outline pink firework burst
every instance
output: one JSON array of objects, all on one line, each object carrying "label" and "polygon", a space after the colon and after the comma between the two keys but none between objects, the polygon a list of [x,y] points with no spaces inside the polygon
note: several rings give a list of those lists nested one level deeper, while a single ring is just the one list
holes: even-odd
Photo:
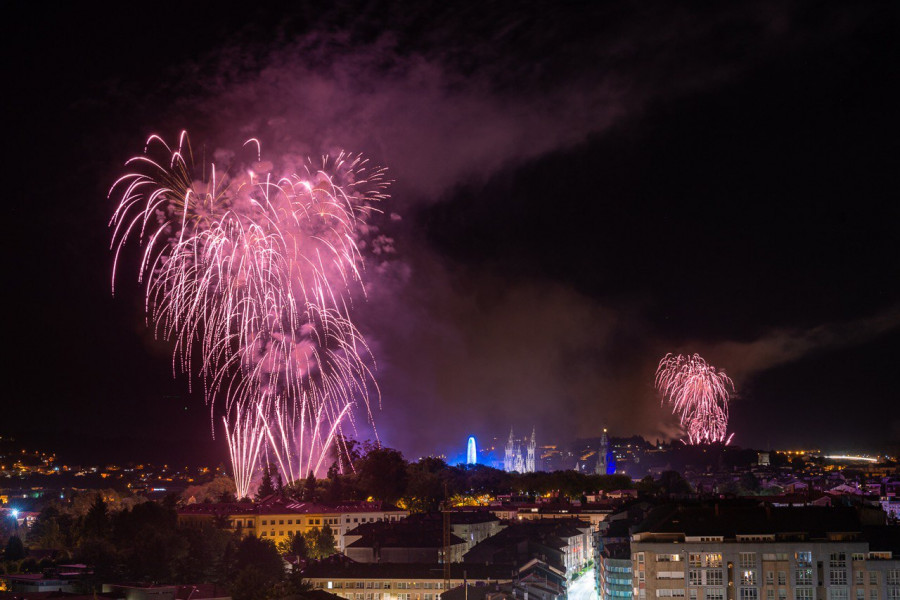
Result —
[{"label": "pink firework burst", "polygon": [[663,402],[670,405],[674,414],[678,415],[681,424],[687,436],[686,443],[690,444],[713,443],[730,443],[732,436],[727,433],[728,417],[728,402],[734,390],[733,382],[723,370],[718,370],[697,354],[689,356],[668,353],[660,362],[656,373],[655,384],[662,396]]}]

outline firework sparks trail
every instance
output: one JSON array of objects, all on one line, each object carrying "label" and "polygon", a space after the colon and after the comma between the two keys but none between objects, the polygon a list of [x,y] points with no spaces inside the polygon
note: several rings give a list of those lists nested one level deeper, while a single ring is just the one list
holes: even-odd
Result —
[{"label": "firework sparks trail", "polygon": [[729,415],[728,410],[729,397],[734,390],[733,381],[722,371],[709,364],[696,353],[690,356],[676,355],[669,353],[660,362],[656,373],[655,384],[662,396],[663,402],[671,405],[673,414],[677,414],[687,436],[686,443],[691,444],[712,443],[716,442],[729,444],[734,434],[728,435],[727,428]]},{"label": "firework sparks trail", "polygon": [[243,146],[256,152],[248,167],[232,159],[232,165],[210,164],[197,174],[185,131],[173,149],[155,134],[148,139],[144,153],[125,162],[133,170],[116,180],[109,193],[119,201],[112,217],[113,291],[124,244],[134,238],[142,248],[137,280],[146,286],[145,309],[156,336],[174,342],[173,373],[199,374],[212,412],[216,398],[224,404],[226,429],[239,495],[246,494],[265,438],[288,482],[319,468],[330,440],[341,431],[343,420],[353,421],[350,406],[360,400],[370,420],[369,397],[374,380],[365,360],[372,357],[362,337],[349,319],[352,286],[361,283],[362,258],[359,243],[369,232],[368,217],[377,210],[373,204],[386,198],[383,169],[370,169],[360,156],[342,153],[335,158],[324,157],[319,166],[292,156],[283,157],[279,166],[262,161],[259,140],[250,140]]}]

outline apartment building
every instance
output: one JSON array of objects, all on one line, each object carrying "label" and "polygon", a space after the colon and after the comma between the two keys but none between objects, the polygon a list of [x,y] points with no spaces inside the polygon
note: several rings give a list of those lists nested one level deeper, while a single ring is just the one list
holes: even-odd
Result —
[{"label": "apartment building", "polygon": [[889,531],[884,545],[874,548],[854,509],[822,507],[778,507],[751,505],[662,507],[654,511],[632,536],[633,594],[636,600],[655,598],[695,600],[900,600],[900,560],[894,550],[885,549],[896,542],[895,530]]}]

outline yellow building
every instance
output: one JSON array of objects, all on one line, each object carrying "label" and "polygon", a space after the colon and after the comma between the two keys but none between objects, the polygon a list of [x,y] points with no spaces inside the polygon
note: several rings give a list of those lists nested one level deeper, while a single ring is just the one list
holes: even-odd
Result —
[{"label": "yellow building", "polygon": [[397,521],[408,516],[409,512],[383,502],[356,502],[331,505],[309,502],[302,502],[273,495],[259,502],[229,503],[200,503],[188,505],[178,510],[179,523],[188,526],[216,526],[274,541],[276,544],[289,538],[290,534],[302,534],[313,529],[321,529],[327,524],[334,533],[338,551],[344,551],[344,534],[362,523],[385,521]]}]

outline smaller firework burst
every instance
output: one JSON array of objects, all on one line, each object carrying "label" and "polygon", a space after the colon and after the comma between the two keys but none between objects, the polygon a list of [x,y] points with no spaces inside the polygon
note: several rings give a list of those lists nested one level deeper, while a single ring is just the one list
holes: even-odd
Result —
[{"label": "smaller firework burst", "polygon": [[733,382],[723,370],[718,370],[697,354],[689,356],[668,353],[660,362],[656,374],[655,385],[661,394],[663,403],[668,403],[672,408],[673,414],[678,415],[682,427],[686,434],[685,443],[693,445],[704,443],[730,443],[733,434],[729,435],[727,429],[729,415],[728,404],[731,394],[734,390]]}]

